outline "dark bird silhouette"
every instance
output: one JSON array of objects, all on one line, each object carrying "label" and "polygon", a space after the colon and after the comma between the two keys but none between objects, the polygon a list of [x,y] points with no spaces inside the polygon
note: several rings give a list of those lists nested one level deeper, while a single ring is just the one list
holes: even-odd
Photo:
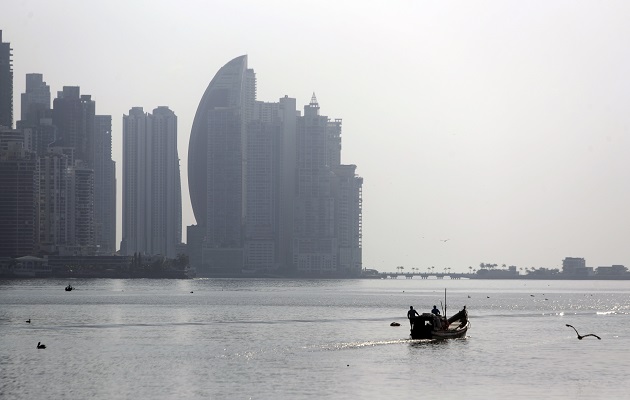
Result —
[{"label": "dark bird silhouette", "polygon": [[43,344],[40,343],[42,342],[38,342],[37,347],[37,349],[44,349],[47,347]]},{"label": "dark bird silhouette", "polygon": [[31,323],[31,319],[29,317],[29,319],[24,322],[28,323]]},{"label": "dark bird silhouette", "polygon": [[392,326],[400,326],[400,323],[394,322],[393,322],[389,325]]},{"label": "dark bird silhouette", "polygon": [[594,334],[589,334],[583,335],[583,336],[579,334],[577,330],[572,325],[566,324],[567,327],[569,327],[573,328],[577,335],[577,337],[580,341],[581,340],[586,337],[591,336],[595,337],[600,340],[602,339],[598,336]]},{"label": "dark bird silhouette", "polygon": [[451,239],[440,239],[440,241],[445,242],[449,241]]}]

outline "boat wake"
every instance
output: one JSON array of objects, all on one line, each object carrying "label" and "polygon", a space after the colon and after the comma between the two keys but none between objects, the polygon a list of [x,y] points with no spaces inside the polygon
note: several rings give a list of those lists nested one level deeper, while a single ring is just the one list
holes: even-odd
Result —
[{"label": "boat wake", "polygon": [[332,351],[352,349],[356,349],[368,347],[385,346],[383,345],[402,344],[407,343],[418,342],[418,340],[404,339],[397,340],[393,340],[371,341],[358,342],[338,343],[333,343],[321,345],[317,346],[318,349]]}]

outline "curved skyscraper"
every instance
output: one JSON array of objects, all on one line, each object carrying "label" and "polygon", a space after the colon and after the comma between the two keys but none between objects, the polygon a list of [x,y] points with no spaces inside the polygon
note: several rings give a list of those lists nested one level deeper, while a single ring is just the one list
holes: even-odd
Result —
[{"label": "curved skyscraper", "polygon": [[188,171],[190,197],[197,225],[188,228],[188,247],[191,264],[200,276],[252,274],[272,274],[323,276],[355,276],[361,271],[360,212],[361,179],[355,175],[356,166],[340,164],[341,140],[341,120],[331,121],[328,117],[319,115],[319,107],[315,96],[302,115],[297,111],[295,99],[285,96],[274,102],[256,101],[256,81],[254,71],[247,68],[247,56],[240,56],[225,64],[213,78],[203,95],[195,115],[189,144]]},{"label": "curved skyscraper", "polygon": [[189,191],[194,214],[198,225],[199,234],[203,237],[205,251],[204,258],[206,264],[231,266],[242,265],[242,258],[244,215],[244,203],[243,198],[245,179],[245,171],[246,125],[251,116],[255,100],[255,76],[253,70],[247,68],[247,56],[241,56],[232,60],[222,67],[211,81],[203,95],[194,118],[189,145],[188,166]]},{"label": "curved skyscraper", "polygon": [[[217,213],[228,212],[230,220],[240,216],[240,200],[234,201],[224,197],[229,193],[234,193],[230,186],[242,186],[244,133],[246,121],[250,116],[255,100],[255,76],[253,70],[247,68],[247,56],[243,55],[232,60],[220,69],[209,84],[200,102],[194,119],[189,143],[188,166],[188,176],[190,196],[193,210],[197,223],[206,227],[208,218],[215,219]],[[222,207],[226,208],[217,209],[215,198],[218,202],[223,197]],[[211,202],[211,210],[208,214],[208,202]],[[237,213],[234,208],[239,208]]]}]

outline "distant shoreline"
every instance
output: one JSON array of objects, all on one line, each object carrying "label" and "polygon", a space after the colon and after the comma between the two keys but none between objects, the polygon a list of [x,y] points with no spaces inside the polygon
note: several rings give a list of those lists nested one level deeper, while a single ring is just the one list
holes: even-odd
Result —
[{"label": "distant shoreline", "polygon": [[[433,281],[452,280],[573,280],[577,281],[592,280],[630,280],[630,276],[599,276],[577,277],[541,276],[490,277],[465,277],[455,278],[435,277],[419,279],[419,275],[412,276],[398,275],[360,276],[356,277],[342,276],[314,276],[316,275],[303,276],[295,275],[289,276],[262,274],[222,274],[203,276],[189,276],[179,272],[170,274],[148,274],[144,275],[112,274],[107,274],[73,275],[69,274],[50,276],[44,276],[40,275],[32,276],[23,276],[4,274],[0,276],[0,280],[7,280],[64,279],[178,279],[192,279],[196,278],[211,279],[242,279],[246,278],[259,279],[283,279],[306,280],[318,279],[327,280],[335,279],[352,280],[408,280],[425,281],[429,280]],[[408,279],[399,279],[404,276]]]}]

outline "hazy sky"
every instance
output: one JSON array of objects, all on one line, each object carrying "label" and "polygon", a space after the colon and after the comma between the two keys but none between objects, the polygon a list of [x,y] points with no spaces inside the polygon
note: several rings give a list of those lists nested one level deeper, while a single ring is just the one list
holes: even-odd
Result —
[{"label": "hazy sky", "polygon": [[[246,53],[257,76],[258,100],[275,101],[285,95],[296,98],[300,109],[315,91],[324,116],[343,119],[342,162],[356,165],[363,180],[363,266],[394,272],[396,266],[462,270],[482,262],[532,267],[560,267],[563,257],[584,257],[590,267],[615,264],[630,266],[630,2],[624,1],[296,1],[135,1],[1,0],[0,20],[4,41],[12,43],[14,71],[14,120],[20,116],[20,94],[25,90],[25,73],[43,73],[54,97],[64,85],[77,86],[96,101],[97,114],[112,114],[119,200],[122,180],[122,115],[137,105],[148,111],[165,104],[177,114],[185,226],[195,223],[187,188],[187,154],[191,125],[201,96],[218,69],[233,58]],[[118,209],[118,242],[120,238],[120,199]]]}]

